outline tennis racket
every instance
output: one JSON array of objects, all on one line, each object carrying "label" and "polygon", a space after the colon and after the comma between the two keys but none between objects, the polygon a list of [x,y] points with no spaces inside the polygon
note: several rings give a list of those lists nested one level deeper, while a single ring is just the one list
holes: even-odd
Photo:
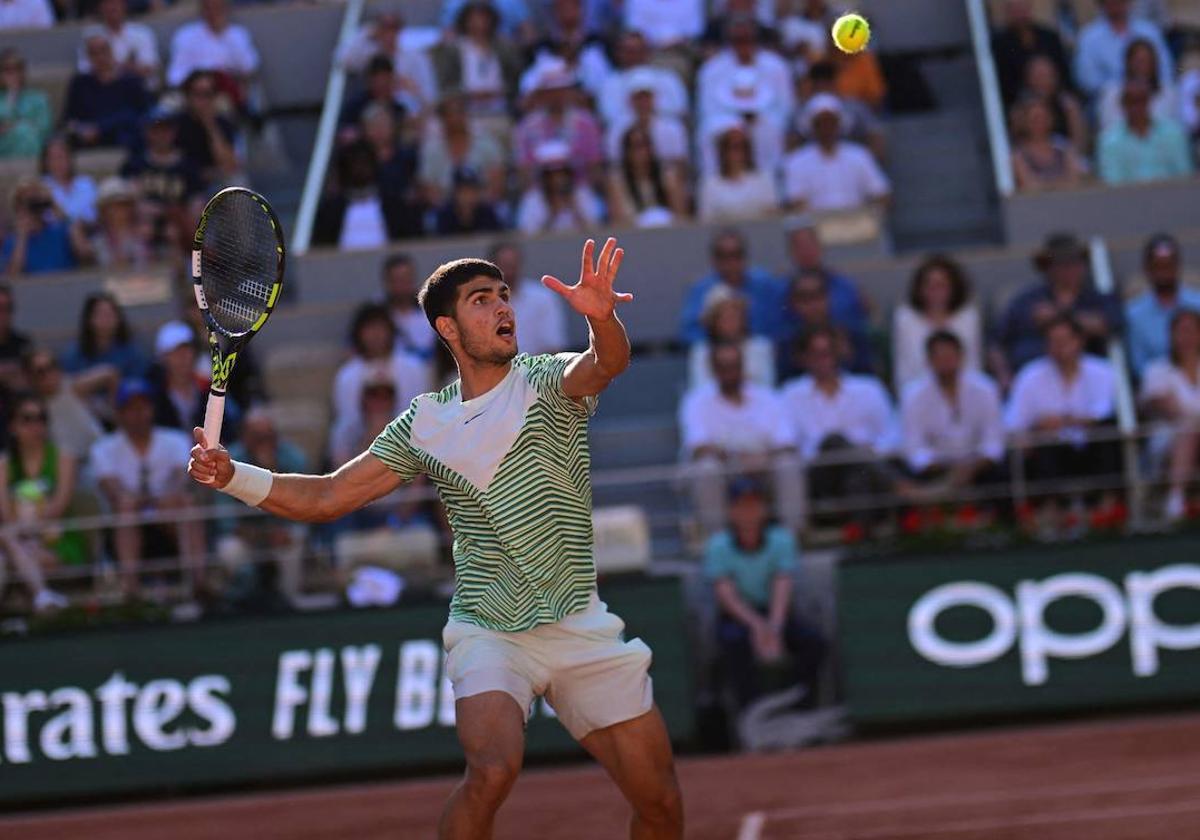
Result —
[{"label": "tennis racket", "polygon": [[274,212],[264,196],[246,188],[230,187],[217,192],[205,206],[194,236],[192,258],[192,274],[196,299],[208,329],[212,364],[212,382],[206,408],[204,429],[210,448],[219,446],[227,386],[239,352],[263,326],[272,312],[282,286],[285,262],[283,231]]}]

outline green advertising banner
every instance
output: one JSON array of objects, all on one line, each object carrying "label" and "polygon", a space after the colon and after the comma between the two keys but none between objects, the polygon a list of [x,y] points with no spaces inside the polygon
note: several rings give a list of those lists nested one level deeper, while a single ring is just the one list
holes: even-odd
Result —
[{"label": "green advertising banner", "polygon": [[[417,768],[459,761],[452,692],[442,672],[441,631],[447,615],[444,603],[383,610],[343,611],[108,631],[0,643],[0,804],[66,800],[72,797],[258,783]],[[691,732],[691,701],[683,599],[677,579],[619,581],[603,587],[602,598],[627,622],[626,637],[641,636],[654,650],[654,692],[674,739],[686,738]],[[569,753],[578,748],[542,703],[526,734],[529,754]]]},{"label": "green advertising banner", "polygon": [[845,685],[851,717],[860,724],[897,723],[1200,700],[1200,544],[1192,537],[1156,537],[1097,544],[1028,548],[1019,551],[850,561],[839,569],[839,628]]}]

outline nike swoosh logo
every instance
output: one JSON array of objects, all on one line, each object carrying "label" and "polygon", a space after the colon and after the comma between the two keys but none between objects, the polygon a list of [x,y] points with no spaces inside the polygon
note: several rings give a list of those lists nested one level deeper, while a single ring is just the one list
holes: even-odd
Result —
[{"label": "nike swoosh logo", "polygon": [[482,416],[486,412],[480,412],[464,422],[464,426],[470,423],[475,419],[477,419]]}]

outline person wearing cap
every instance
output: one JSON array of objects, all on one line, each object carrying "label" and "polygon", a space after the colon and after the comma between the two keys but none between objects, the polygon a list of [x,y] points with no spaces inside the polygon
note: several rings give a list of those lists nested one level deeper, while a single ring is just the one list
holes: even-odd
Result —
[{"label": "person wearing cap", "polygon": [[131,148],[137,143],[142,115],[149,109],[152,100],[142,77],[126,70],[115,59],[111,45],[103,32],[94,30],[83,44],[91,69],[74,75],[69,83],[63,115],[64,127],[76,147],[119,146]]},{"label": "person wearing cap", "polygon": [[1060,232],[1049,235],[1040,249],[1034,254],[1033,265],[1043,276],[1043,280],[1032,284],[1016,295],[1007,308],[998,326],[997,337],[1002,355],[992,354],[992,368],[1003,386],[1026,364],[1045,353],[1045,326],[1060,315],[1070,315],[1082,328],[1088,353],[1105,354],[1108,337],[1121,333],[1124,326],[1122,310],[1116,297],[1097,292],[1089,279],[1089,254],[1086,246],[1071,233]]},{"label": "person wearing cap", "polygon": [[498,206],[506,199],[507,175],[505,151],[492,132],[483,129],[469,114],[467,96],[464,92],[449,91],[437,105],[437,119],[427,121],[420,146],[417,177],[424,200],[428,206],[436,208],[446,203],[452,191],[455,171],[463,169],[472,170],[479,178],[484,191],[483,197],[490,204]]},{"label": "person wearing cap", "polygon": [[739,119],[731,117],[727,121],[711,127],[713,131],[711,138],[716,163],[713,170],[703,172],[700,179],[697,201],[697,216],[702,222],[732,222],[772,216],[780,210],[780,198],[776,179],[772,170],[760,162],[750,131]]},{"label": "person wearing cap", "polygon": [[23,178],[13,187],[11,203],[13,226],[0,244],[0,270],[10,276],[65,271],[76,267],[80,257],[88,252],[87,236],[83,225],[78,222],[69,222],[53,200],[50,190],[39,179]]},{"label": "person wearing cap", "polygon": [[750,334],[774,339],[780,335],[780,316],[786,286],[764,269],[749,263],[748,244],[744,235],[735,228],[725,228],[714,233],[710,240],[709,249],[713,270],[695,282],[687,293],[681,315],[680,338],[688,345],[704,340],[705,333],[701,318],[707,298],[714,288],[724,286],[742,295],[748,302]]},{"label": "person wearing cap", "polygon": [[1182,309],[1200,311],[1200,289],[1184,284],[1181,247],[1177,239],[1167,233],[1158,233],[1148,238],[1143,247],[1142,267],[1150,288],[1128,302],[1125,308],[1125,316],[1130,363],[1135,375],[1140,378],[1149,363],[1167,356],[1169,344],[1169,327],[1175,313]]},{"label": "person wearing cap", "polygon": [[521,333],[521,349],[533,355],[562,352],[568,348],[567,328],[564,309],[561,299],[535,279],[527,276],[524,271],[524,255],[520,244],[513,240],[502,240],[493,244],[488,253],[488,259],[501,269],[509,288],[509,302]]},{"label": "person wearing cap", "polygon": [[817,678],[827,645],[817,630],[797,617],[793,602],[794,576],[798,568],[799,548],[791,531],[772,522],[766,489],[753,478],[744,477],[733,480],[728,491],[728,526],[709,538],[704,549],[703,575],[712,586],[718,610],[716,633],[719,672],[727,687],[732,690],[741,709],[761,694],[763,666],[785,667],[806,692],[806,701],[814,703]]},{"label": "person wearing cap", "polygon": [[735,344],[723,343],[710,346],[710,367],[713,373],[713,381],[688,391],[680,404],[678,417],[685,476],[690,486],[696,518],[704,534],[714,533],[725,526],[725,486],[730,475],[746,472],[769,474],[774,485],[778,517],[794,532],[802,525],[804,503],[800,466],[795,456],[794,435],[785,409],[773,388],[747,381],[742,348]]},{"label": "person wearing cap", "polygon": [[[180,431],[154,426],[153,391],[145,380],[129,379],[122,382],[117,392],[117,429],[101,438],[92,446],[89,462],[102,494],[115,514],[180,513],[194,506],[185,482],[190,449],[188,437]],[[184,518],[158,523],[117,525],[114,529],[115,554],[126,597],[136,596],[140,589],[139,566],[145,556],[161,556],[164,550],[177,551],[186,576],[194,582],[202,581],[205,550],[204,530],[202,521]]]},{"label": "person wearing cap", "polygon": [[149,88],[156,88],[161,65],[156,36],[146,24],[128,21],[127,0],[99,0],[96,7],[99,23],[84,28],[78,52],[77,68],[80,73],[90,72],[91,65],[86,48],[87,41],[93,32],[102,35],[109,43],[116,61],[125,71],[142,76]]},{"label": "person wearing cap", "polygon": [[1106,184],[1117,185],[1189,177],[1193,172],[1192,151],[1184,126],[1173,117],[1156,117],[1151,110],[1152,93],[1148,85],[1140,81],[1125,82],[1121,95],[1121,104],[1124,120],[1103,130],[1099,136],[1097,153],[1100,177]]},{"label": "person wearing cap", "polygon": [[[883,162],[886,151],[886,137],[882,122],[869,106],[859,99],[839,98],[841,113],[841,131],[845,139],[868,148],[877,160]],[[805,95],[798,107],[793,126],[802,141],[806,143],[813,140],[811,126],[805,115],[808,103],[815,97],[824,94],[837,96],[837,81],[841,68],[835,61],[824,59],[810,66],[802,84],[805,89]]]},{"label": "person wearing cap", "polygon": [[804,117],[811,130],[813,141],[790,153],[783,163],[784,198],[792,208],[819,212],[847,211],[888,204],[892,187],[872,155],[864,146],[842,138],[842,111],[840,99],[831,94],[817,94],[805,106]]},{"label": "person wearing cap", "polygon": [[485,199],[483,181],[479,173],[472,168],[463,166],[456,169],[453,175],[453,186],[449,198],[436,212],[435,230],[438,235],[466,235],[500,230],[502,225],[494,207]]},{"label": "person wearing cap", "polygon": [[652,95],[655,115],[683,120],[690,117],[689,98],[688,92],[678,74],[669,69],[651,64],[646,37],[638,30],[628,30],[618,34],[614,48],[615,70],[609,75],[597,99],[599,112],[606,125],[611,127],[634,119],[634,104],[632,97],[639,89]]},{"label": "person wearing cap", "polygon": [[132,184],[117,176],[112,176],[101,182],[97,196],[98,224],[90,239],[87,251],[82,255],[85,260],[107,269],[140,269],[149,264],[152,258],[152,250],[148,235],[150,231],[140,213],[136,189]]},{"label": "person wearing cap", "polygon": [[531,68],[533,93],[531,109],[518,124],[513,135],[514,159],[519,169],[522,183],[527,186],[535,182],[538,171],[545,166],[543,147],[552,142],[566,146],[565,157],[578,178],[592,184],[602,184],[603,140],[599,123],[592,112],[579,104],[577,76],[561,58],[544,56]]},{"label": "person wearing cap", "polygon": [[[155,340],[155,363],[150,372],[149,379],[153,391],[155,425],[187,432],[203,422],[210,380],[197,372],[197,338],[191,327],[179,320],[171,320],[160,327]],[[224,425],[231,437],[236,437],[240,412],[236,400],[227,398]]]},{"label": "person wearing cap", "polygon": [[516,210],[516,228],[523,233],[530,234],[557,231],[582,230],[599,223],[603,216],[603,206],[600,199],[584,178],[578,175],[572,164],[571,149],[565,141],[549,139],[538,146],[534,158],[537,173],[535,182],[523,194]]}]

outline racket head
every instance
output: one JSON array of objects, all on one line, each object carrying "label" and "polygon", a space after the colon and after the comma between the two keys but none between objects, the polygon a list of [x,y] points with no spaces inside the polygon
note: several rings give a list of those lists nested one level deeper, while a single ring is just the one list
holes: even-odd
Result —
[{"label": "racket head", "polygon": [[285,263],[285,251],[282,227],[268,201],[257,192],[243,187],[227,187],[214,195],[205,206],[194,236],[192,258],[192,275],[197,302],[209,330],[232,340],[245,340],[262,327],[273,310],[283,283]]}]

